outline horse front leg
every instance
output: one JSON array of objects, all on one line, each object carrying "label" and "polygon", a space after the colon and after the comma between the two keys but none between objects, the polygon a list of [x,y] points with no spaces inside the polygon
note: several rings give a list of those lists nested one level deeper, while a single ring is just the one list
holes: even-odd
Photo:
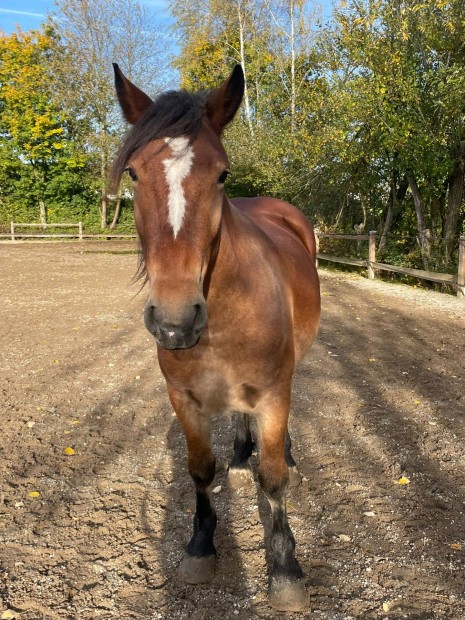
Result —
[{"label": "horse front leg", "polygon": [[269,601],[270,605],[280,611],[298,611],[308,607],[308,597],[305,587],[301,568],[295,556],[295,540],[288,522],[286,507],[286,492],[289,480],[289,471],[285,451],[286,437],[289,408],[289,398],[279,403],[276,398],[272,398],[257,417],[258,421],[260,458],[258,473],[260,484],[270,504],[272,523],[270,544],[272,564]]},{"label": "horse front leg", "polygon": [[210,420],[208,416],[202,415],[197,406],[184,395],[168,388],[171,401],[174,409],[183,429],[187,445],[188,455],[188,469],[195,486],[196,500],[196,508],[193,525],[193,534],[187,546],[185,554],[179,568],[179,573],[182,580],[188,583],[195,584],[209,582],[214,576],[216,560],[216,551],[213,541],[213,537],[217,522],[217,517],[211,502],[210,487],[215,475],[215,466],[216,460],[211,448],[211,441]]}]

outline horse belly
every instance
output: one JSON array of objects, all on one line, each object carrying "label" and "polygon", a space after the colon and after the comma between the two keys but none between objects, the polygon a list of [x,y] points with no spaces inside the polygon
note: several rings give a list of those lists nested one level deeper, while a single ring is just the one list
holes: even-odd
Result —
[{"label": "horse belly", "polygon": [[312,265],[308,265],[308,271],[303,278],[299,279],[300,285],[294,288],[293,302],[294,306],[294,339],[295,359],[296,363],[300,362],[307,353],[312,345],[316,336],[318,330],[320,317],[320,305],[319,284],[317,272]]}]

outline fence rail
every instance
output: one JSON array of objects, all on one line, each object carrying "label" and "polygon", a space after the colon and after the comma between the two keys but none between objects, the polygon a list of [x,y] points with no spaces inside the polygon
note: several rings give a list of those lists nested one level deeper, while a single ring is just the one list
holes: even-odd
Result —
[{"label": "fence rail", "polygon": [[[420,270],[382,263],[376,261],[376,231],[370,231],[369,234],[359,235],[350,235],[315,232],[317,251],[317,261],[322,260],[366,268],[369,279],[375,279],[377,270],[389,271],[434,282],[453,286],[456,290],[459,297],[465,299],[465,235],[460,236],[459,243],[459,259],[457,275]],[[65,238],[69,239],[76,238],[81,241],[85,239],[128,239],[137,238],[136,234],[110,234],[106,233],[94,234],[84,234],[82,222],[74,223],[59,223],[53,224],[31,223],[19,223],[11,222],[10,234],[0,234],[0,238],[8,238],[12,240],[32,238]],[[368,241],[368,259],[362,259],[343,257],[321,253],[319,250],[320,238],[332,238],[354,240],[358,242]],[[32,234],[19,232],[18,228],[38,228],[44,230],[48,228],[78,228],[77,233]]]},{"label": "fence rail", "polygon": [[[137,238],[136,234],[115,234],[111,233],[89,234],[84,234],[82,222],[74,223],[59,223],[53,224],[31,223],[19,223],[11,222],[10,229],[10,233],[1,233],[0,238],[7,238],[13,241],[20,239],[44,239],[48,238],[53,239],[77,239],[81,241],[84,239],[88,239]],[[44,233],[39,234],[23,233],[17,230],[20,228],[36,228],[44,230],[48,228],[78,228],[76,233]]]},{"label": "fence rail", "polygon": [[[460,236],[459,243],[459,260],[457,274],[448,274],[403,267],[399,266],[382,263],[376,261],[376,231],[370,231],[369,235],[351,235],[324,233],[315,232],[316,243],[317,247],[317,261],[322,260],[366,268],[369,280],[376,278],[376,270],[387,271],[406,275],[442,284],[446,284],[454,287],[457,292],[457,296],[465,300],[465,235]],[[319,252],[320,238],[333,238],[363,241],[368,241],[368,255],[367,259],[358,259],[331,255]]]}]

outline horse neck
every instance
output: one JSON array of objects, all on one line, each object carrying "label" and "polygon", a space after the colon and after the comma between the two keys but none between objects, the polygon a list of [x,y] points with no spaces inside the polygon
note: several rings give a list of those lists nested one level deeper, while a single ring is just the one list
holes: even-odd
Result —
[{"label": "horse neck", "polygon": [[209,298],[215,298],[216,291],[221,287],[221,296],[228,295],[236,295],[235,291],[241,286],[241,279],[247,277],[247,268],[248,262],[245,255],[247,251],[247,239],[254,235],[254,224],[245,216],[225,197],[223,204],[221,222],[216,251],[212,253],[207,274],[208,278]]}]

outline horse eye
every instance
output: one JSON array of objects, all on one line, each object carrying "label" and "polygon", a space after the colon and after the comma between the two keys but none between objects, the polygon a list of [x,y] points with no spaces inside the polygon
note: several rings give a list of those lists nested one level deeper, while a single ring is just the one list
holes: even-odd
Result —
[{"label": "horse eye", "polygon": [[129,175],[132,180],[132,181],[136,182],[138,179],[137,175],[133,168],[129,167],[128,166],[125,170]]},{"label": "horse eye", "polygon": [[218,179],[218,184],[224,184],[229,174],[229,172],[230,171],[226,170],[222,172]]}]

